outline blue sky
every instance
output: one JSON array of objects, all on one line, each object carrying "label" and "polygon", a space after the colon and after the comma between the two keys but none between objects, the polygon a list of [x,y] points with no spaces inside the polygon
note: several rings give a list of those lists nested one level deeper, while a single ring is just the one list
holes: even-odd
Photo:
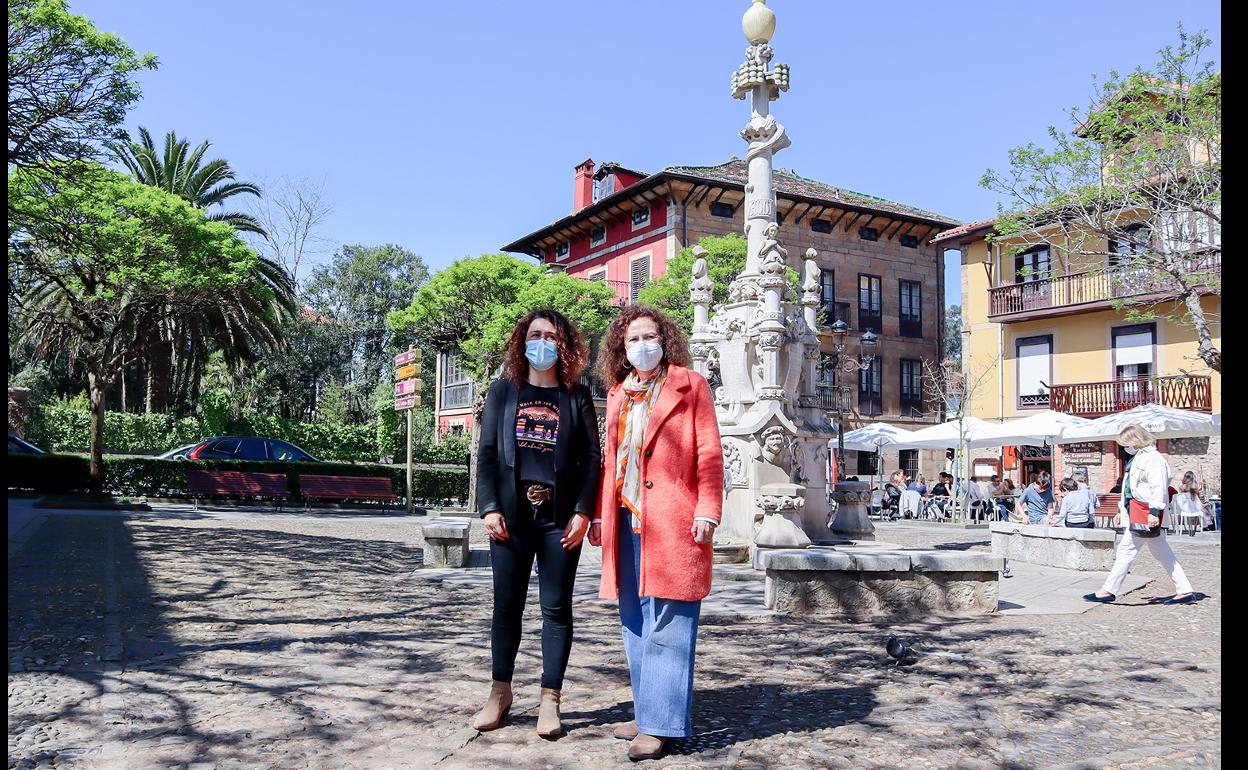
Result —
[{"label": "blue sky", "polygon": [[[567,0],[343,3],[283,1],[70,0],[71,9],[161,60],[160,69],[141,75],[144,97],[129,114],[128,129],[144,125],[158,138],[171,128],[196,143],[207,138],[245,179],[304,177],[324,182],[335,210],[322,231],[331,244],[394,242],[420,254],[434,270],[461,256],[489,252],[570,212],[573,166],[587,156],[650,172],[668,165],[710,165],[743,153],[747,103],[730,98],[728,83],[747,46],[739,27],[746,0],[633,0],[625,4]],[[977,184],[986,168],[1004,168],[1009,147],[1044,139],[1046,125],[1068,126],[1062,110],[1089,102],[1093,75],[1154,63],[1157,49],[1177,42],[1176,24],[1209,32],[1220,62],[1220,7],[1211,0],[1180,3],[1149,0],[1053,0],[1043,3],[960,2],[834,3],[823,0],[769,0],[777,15],[776,60],[792,66],[792,88],[772,107],[794,141],[775,162],[811,178],[970,221],[994,215],[997,197]],[[955,267],[945,275],[950,304],[959,295]]]}]

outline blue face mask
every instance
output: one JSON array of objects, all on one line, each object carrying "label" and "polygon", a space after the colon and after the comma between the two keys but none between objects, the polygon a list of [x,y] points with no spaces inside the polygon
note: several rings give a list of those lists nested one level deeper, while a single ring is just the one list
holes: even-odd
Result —
[{"label": "blue face mask", "polygon": [[538,371],[545,371],[554,366],[558,359],[558,349],[554,342],[543,339],[539,339],[526,342],[526,356],[532,367]]}]

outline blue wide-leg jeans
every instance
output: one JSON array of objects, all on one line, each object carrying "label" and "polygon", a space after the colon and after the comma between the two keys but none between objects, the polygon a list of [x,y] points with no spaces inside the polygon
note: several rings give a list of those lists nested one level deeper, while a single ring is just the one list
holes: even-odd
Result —
[{"label": "blue wide-leg jeans", "polygon": [[635,717],[639,732],[652,736],[680,738],[692,736],[691,721],[694,659],[701,602],[639,596],[640,552],[640,535],[632,533],[630,513],[624,509],[620,514],[619,529],[618,573],[619,605],[624,643],[630,671]]}]

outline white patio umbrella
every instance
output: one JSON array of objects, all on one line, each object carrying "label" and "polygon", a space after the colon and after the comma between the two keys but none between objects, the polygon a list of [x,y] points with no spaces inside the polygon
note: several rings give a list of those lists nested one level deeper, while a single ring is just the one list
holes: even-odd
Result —
[{"label": "white patio umbrella", "polygon": [[965,416],[960,430],[958,420],[952,420],[915,431],[899,445],[903,445],[907,448],[944,448],[957,446],[961,442],[971,442],[983,435],[994,424],[972,416]]},{"label": "white patio umbrella", "polygon": [[[882,447],[905,443],[913,436],[913,432],[890,424],[877,422],[869,424],[844,434],[844,448],[859,451],[877,451]],[[837,440],[832,438],[830,445],[835,446]]]},{"label": "white patio umbrella", "polygon": [[1155,404],[1145,404],[1129,410],[1110,414],[1092,421],[1091,425],[1064,430],[1058,439],[1060,443],[1083,441],[1114,440],[1122,430],[1131,425],[1139,425],[1158,438],[1178,438],[1220,435],[1220,424],[1215,424],[1211,415],[1187,410],[1176,409]]},{"label": "white patio umbrella", "polygon": [[1094,422],[1090,419],[1051,410],[1045,410],[1032,415],[999,423],[989,423],[987,427],[968,443],[971,448],[1022,445],[1032,445],[1036,446],[1046,443],[1054,443],[1054,439],[1066,431],[1089,426]]},{"label": "white patio umbrella", "polygon": [[[907,442],[913,434],[911,431],[886,423],[878,422],[869,424],[844,434],[844,446],[845,450],[866,451],[879,453],[884,446],[908,446]],[[837,446],[837,440],[832,438],[829,442],[829,457],[834,452]],[[838,477],[844,474],[844,468],[839,468]],[[877,463],[877,475],[880,470],[882,464]]]}]

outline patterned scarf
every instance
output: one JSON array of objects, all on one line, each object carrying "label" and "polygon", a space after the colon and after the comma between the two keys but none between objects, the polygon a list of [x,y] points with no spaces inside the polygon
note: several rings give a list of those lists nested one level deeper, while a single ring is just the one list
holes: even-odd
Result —
[{"label": "patterned scarf", "polygon": [[624,399],[621,405],[617,425],[617,445],[615,486],[619,505],[627,508],[632,514],[632,529],[634,533],[641,533],[641,463],[642,447],[649,415],[661,391],[665,373],[660,373],[643,382],[633,370],[623,381]]}]

